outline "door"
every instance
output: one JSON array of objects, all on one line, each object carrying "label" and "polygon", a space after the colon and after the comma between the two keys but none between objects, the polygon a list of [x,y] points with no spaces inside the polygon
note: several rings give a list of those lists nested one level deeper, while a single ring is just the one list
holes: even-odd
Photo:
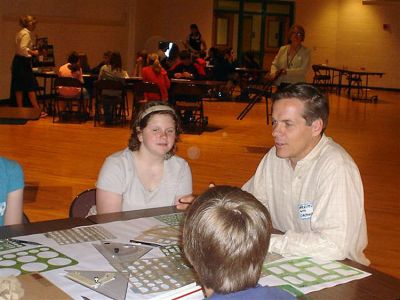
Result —
[{"label": "door", "polygon": [[265,24],[266,28],[265,28],[264,51],[264,68],[269,69],[275,56],[279,50],[280,46],[287,44],[289,39],[288,34],[289,29],[290,25],[290,16],[267,16]]},{"label": "door", "polygon": [[223,13],[219,12],[214,14],[214,18],[213,43],[214,46],[221,49],[225,49],[229,47],[233,47],[233,33],[234,13]]}]

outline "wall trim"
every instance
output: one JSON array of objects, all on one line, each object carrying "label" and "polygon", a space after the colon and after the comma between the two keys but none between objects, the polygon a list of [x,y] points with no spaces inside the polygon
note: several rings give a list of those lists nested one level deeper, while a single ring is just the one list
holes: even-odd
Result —
[{"label": "wall trim", "polygon": [[[53,16],[43,15],[34,15],[40,23],[55,24],[69,24],[73,25],[106,26],[119,27],[123,27],[127,26],[128,22],[127,13],[122,13],[120,20],[113,20],[97,18],[81,18],[60,16],[56,16],[52,15]],[[2,20],[6,22],[10,22],[17,23],[20,17],[19,15],[13,14],[7,14],[2,16]]]}]

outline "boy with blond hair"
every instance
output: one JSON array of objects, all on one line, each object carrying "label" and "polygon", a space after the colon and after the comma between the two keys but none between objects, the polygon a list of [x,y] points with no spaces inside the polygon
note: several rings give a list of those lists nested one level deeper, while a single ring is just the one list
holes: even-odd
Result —
[{"label": "boy with blond hair", "polygon": [[254,196],[238,188],[226,186],[219,186],[211,188],[198,197],[188,210],[183,229],[183,247],[186,256],[197,272],[200,282],[203,286],[207,297],[212,300],[227,299],[294,299],[290,294],[277,288],[265,287],[258,285],[262,267],[268,248],[272,227],[271,219],[268,210]]}]

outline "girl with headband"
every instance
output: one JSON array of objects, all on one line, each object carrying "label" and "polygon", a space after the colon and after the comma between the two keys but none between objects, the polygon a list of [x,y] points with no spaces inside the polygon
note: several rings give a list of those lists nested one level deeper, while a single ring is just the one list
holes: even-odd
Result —
[{"label": "girl with headband", "polygon": [[184,159],[175,155],[176,146],[181,130],[179,119],[173,108],[160,101],[153,101],[146,103],[136,116],[128,148],[113,154],[106,159],[101,169],[96,186],[97,186],[96,198],[97,214],[169,206],[177,204],[178,209],[182,207],[177,200],[192,193],[192,177],[190,167]]}]

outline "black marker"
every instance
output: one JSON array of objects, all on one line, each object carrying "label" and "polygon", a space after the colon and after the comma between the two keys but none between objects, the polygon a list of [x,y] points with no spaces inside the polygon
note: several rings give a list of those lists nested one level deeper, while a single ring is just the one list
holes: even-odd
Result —
[{"label": "black marker", "polygon": [[22,240],[16,239],[7,239],[10,241],[15,242],[21,244],[37,245],[42,245],[42,244],[35,242]]},{"label": "black marker", "polygon": [[144,245],[155,247],[161,247],[161,245],[149,242],[146,242],[134,240],[130,240],[130,243],[132,243]]}]

